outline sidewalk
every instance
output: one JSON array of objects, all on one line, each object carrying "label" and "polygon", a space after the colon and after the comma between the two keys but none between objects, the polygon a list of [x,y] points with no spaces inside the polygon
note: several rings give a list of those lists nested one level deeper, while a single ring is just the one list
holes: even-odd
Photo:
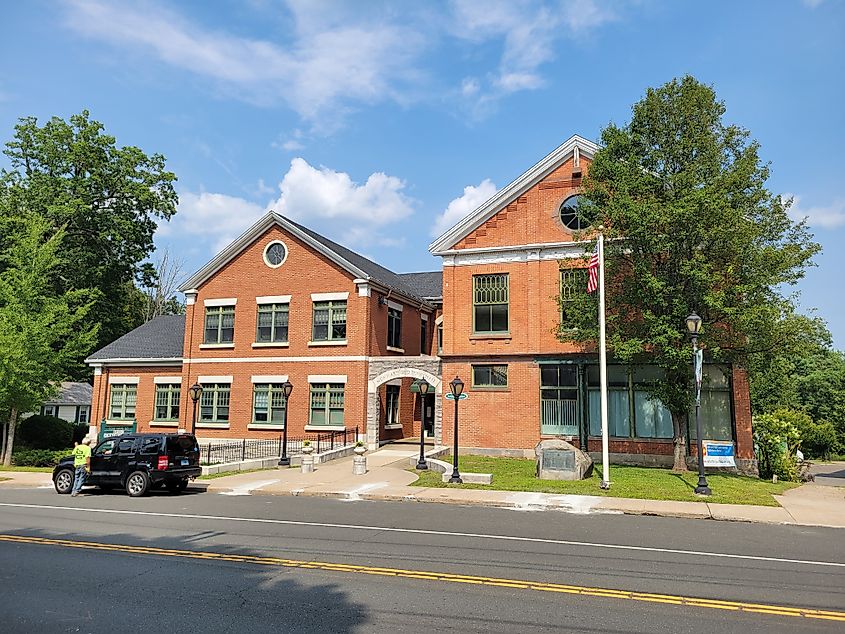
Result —
[{"label": "sidewalk", "polygon": [[[258,471],[193,482],[191,488],[205,488],[208,492],[226,495],[279,495],[324,497],[347,500],[383,500],[484,506],[526,511],[554,510],[582,514],[631,514],[845,528],[845,487],[809,484],[793,489],[776,498],[782,507],[717,504],[696,502],[645,500],[597,496],[470,489],[413,487],[416,475],[406,470],[412,457],[418,456],[417,450],[388,447],[368,454],[368,474],[361,476],[352,475],[352,457],[317,465],[313,473],[303,474],[299,468]],[[0,487],[51,486],[50,473],[1,472],[0,477],[10,477],[10,481],[0,482]]]}]

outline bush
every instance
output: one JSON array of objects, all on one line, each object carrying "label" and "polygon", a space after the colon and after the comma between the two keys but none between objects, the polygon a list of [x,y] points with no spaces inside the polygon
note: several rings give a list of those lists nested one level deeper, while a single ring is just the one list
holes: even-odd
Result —
[{"label": "bush", "polygon": [[88,435],[89,431],[89,423],[78,423],[73,426],[72,431],[72,442],[80,442],[84,437]]},{"label": "bush", "polygon": [[73,430],[73,425],[62,419],[51,416],[35,415],[23,420],[20,426],[19,435],[21,442],[33,449],[58,450],[72,446]]},{"label": "bush", "polygon": [[801,449],[807,458],[828,459],[832,453],[834,453],[838,447],[838,440],[836,430],[832,423],[826,421],[812,422],[798,429],[801,436]]},{"label": "bush", "polygon": [[798,481],[798,472],[795,455],[800,443],[800,437],[799,426],[812,423],[811,419],[804,413],[791,410],[779,410],[771,414],[764,414],[753,419],[753,431],[758,461],[758,466],[761,478],[768,479],[776,474],[780,480],[791,481]]},{"label": "bush", "polygon": [[53,467],[64,457],[71,455],[72,450],[68,449],[62,450],[27,449],[13,452],[12,461],[15,466],[42,467]]}]

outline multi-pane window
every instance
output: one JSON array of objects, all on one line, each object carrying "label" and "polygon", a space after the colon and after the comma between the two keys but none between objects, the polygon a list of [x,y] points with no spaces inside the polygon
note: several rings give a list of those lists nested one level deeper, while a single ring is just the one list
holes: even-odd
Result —
[{"label": "multi-pane window", "polygon": [[204,385],[200,401],[200,409],[199,420],[202,422],[219,423],[228,423],[229,419],[230,389],[230,384],[226,384],[219,383]]},{"label": "multi-pane window", "polygon": [[179,419],[180,397],[180,392],[181,388],[180,384],[162,384],[156,385],[155,398],[155,412],[154,418],[158,421],[176,421]]},{"label": "multi-pane window", "polygon": [[312,384],[310,397],[310,425],[319,426],[342,426],[344,422],[344,384],[329,384]]},{"label": "multi-pane window", "polygon": [[286,303],[276,303],[272,304],[258,304],[256,342],[264,343],[275,342],[288,342],[289,305]]},{"label": "multi-pane window", "polygon": [[[673,438],[673,428],[671,414],[663,403],[651,397],[648,391],[649,386],[658,381],[663,380],[663,373],[657,366],[635,366],[631,368],[619,365],[607,365],[608,389],[608,432],[610,436],[618,437],[657,438]],[[586,375],[589,399],[590,435],[601,435],[600,406],[600,376],[598,366],[588,366]]]},{"label": "multi-pane window", "polygon": [[573,300],[578,292],[583,292],[586,288],[586,271],[583,269],[564,269],[560,271],[560,322],[561,328],[570,328],[572,320],[572,308]]},{"label": "multi-pane window", "polygon": [[235,306],[208,306],[205,315],[204,343],[208,344],[223,343],[229,343],[233,342],[234,332]]},{"label": "multi-pane window", "polygon": [[109,418],[113,420],[130,420],[135,418],[136,403],[137,397],[137,385],[133,384],[111,384]]},{"label": "multi-pane window", "polygon": [[[727,371],[716,365],[703,365],[703,379],[701,389],[701,402],[700,411],[702,431],[703,440],[733,440],[731,396],[731,389]],[[690,438],[695,441],[696,435],[694,412],[694,407],[690,413]]]},{"label": "multi-pane window", "polygon": [[284,425],[284,414],[286,405],[283,384],[265,384],[254,384],[253,409],[253,422],[255,423]]},{"label": "multi-pane window", "polygon": [[438,355],[441,355],[443,350],[443,322],[437,325],[437,349]]},{"label": "multi-pane window", "polygon": [[508,383],[507,374],[507,365],[472,365],[472,383],[473,387],[507,387]]},{"label": "multi-pane window", "polygon": [[509,328],[508,317],[509,285],[508,274],[493,274],[489,275],[473,275],[474,333],[507,333]]},{"label": "multi-pane window", "polygon": [[89,423],[90,406],[79,406],[77,414],[77,423]]},{"label": "multi-pane window", "polygon": [[420,354],[424,355],[428,354],[427,339],[427,331],[428,321],[425,319],[421,319],[420,342]]},{"label": "multi-pane window", "polygon": [[341,341],[346,339],[347,302],[343,300],[341,301],[328,301],[314,302],[313,309],[313,341],[327,341],[336,340]]},{"label": "multi-pane window", "polygon": [[570,364],[543,364],[540,369],[541,379],[541,434],[550,435],[578,435],[578,421],[579,407],[577,366]]},{"label": "multi-pane window", "polygon": [[401,327],[402,311],[392,308],[388,308],[388,321],[387,346],[395,348],[402,348]]},{"label": "multi-pane window", "polygon": [[385,411],[385,425],[394,425],[399,424],[399,410],[400,386],[396,385],[387,385],[386,388]]}]

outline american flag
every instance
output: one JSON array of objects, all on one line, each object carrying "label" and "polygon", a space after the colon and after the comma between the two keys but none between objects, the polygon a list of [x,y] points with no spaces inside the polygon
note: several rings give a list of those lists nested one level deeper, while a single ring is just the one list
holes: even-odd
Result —
[{"label": "american flag", "polygon": [[588,267],[588,275],[587,292],[590,293],[595,292],[598,286],[599,262],[599,255],[597,251],[591,258]]}]

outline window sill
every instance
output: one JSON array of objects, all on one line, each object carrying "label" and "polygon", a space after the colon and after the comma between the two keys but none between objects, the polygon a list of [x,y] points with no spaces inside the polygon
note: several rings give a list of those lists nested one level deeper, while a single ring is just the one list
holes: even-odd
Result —
[{"label": "window sill", "polygon": [[510,340],[512,337],[508,331],[504,333],[475,333],[469,336],[470,340],[482,340],[491,339]]},{"label": "window sill", "polygon": [[312,432],[335,431],[344,431],[347,427],[343,426],[311,425],[305,425],[305,432]]},{"label": "window sill", "polygon": [[405,352],[404,348],[399,348],[388,345],[386,349],[387,349],[387,351],[399,353],[404,354]]},{"label": "window sill", "polygon": [[385,424],[384,427],[385,430],[399,430],[403,429],[403,425],[401,424]]},{"label": "window sill", "polygon": [[283,431],[285,425],[275,424],[252,423],[248,425],[247,430],[270,430]]},{"label": "window sill", "polygon": [[511,392],[510,388],[507,386],[472,386],[469,391],[488,392]]},{"label": "window sill", "polygon": [[235,347],[234,343],[203,343],[199,345],[199,349],[203,350],[208,349],[232,349]]},{"label": "window sill", "polygon": [[174,428],[179,426],[179,421],[156,421],[154,420],[149,422],[149,427],[174,427]]},{"label": "window sill", "polygon": [[229,429],[229,423],[200,422],[196,422],[196,429]]},{"label": "window sill", "polygon": [[252,348],[289,348],[289,342],[256,342],[252,344]]},{"label": "window sill", "polygon": [[122,426],[129,427],[135,424],[134,420],[112,419],[106,419],[105,424],[109,426],[114,427]]},{"label": "window sill", "polygon": [[347,346],[347,340],[326,340],[324,341],[310,341],[306,344],[310,347],[329,346]]}]

